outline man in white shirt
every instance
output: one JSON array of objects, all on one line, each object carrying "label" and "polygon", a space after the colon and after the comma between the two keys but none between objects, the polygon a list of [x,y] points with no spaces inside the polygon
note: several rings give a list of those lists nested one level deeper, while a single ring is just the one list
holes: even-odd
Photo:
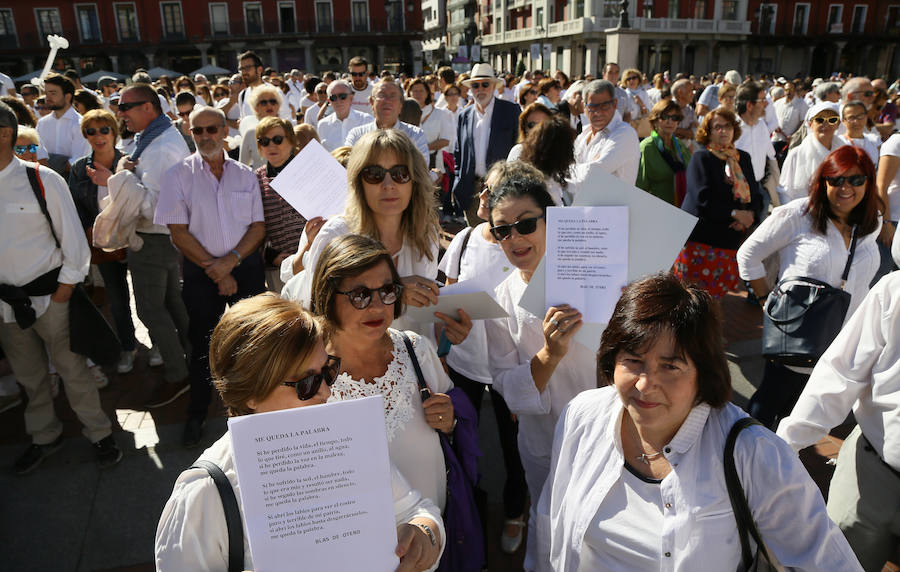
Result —
[{"label": "man in white shirt", "polygon": [[352,108],[356,110],[371,115],[374,109],[370,106],[370,101],[373,94],[373,85],[368,82],[368,61],[359,55],[350,60],[348,67],[352,82],[353,96]]},{"label": "man in white shirt", "polygon": [[40,119],[37,124],[37,129],[40,139],[40,146],[49,156],[49,166],[66,178],[74,162],[91,152],[90,144],[82,134],[80,125],[81,117],[72,106],[72,100],[76,88],[69,79],[61,75],[52,74],[44,79],[45,105],[53,111]]},{"label": "man in white shirt", "polygon": [[399,116],[404,99],[402,91],[398,84],[392,81],[381,81],[372,91],[370,102],[371,108],[374,112],[374,120],[354,128],[348,132],[344,145],[353,146],[357,140],[367,133],[379,129],[396,129],[404,132],[413,142],[422,154],[426,162],[428,161],[428,149],[427,140],[424,133],[419,127],[405,123],[399,120]]},{"label": "man in white shirt", "polygon": [[[27,474],[63,445],[63,425],[55,414],[49,369],[51,359],[62,380],[69,403],[83,425],[83,433],[92,443],[98,463],[104,468],[115,464],[123,457],[111,434],[111,422],[101,408],[97,385],[87,366],[85,357],[70,351],[69,324],[69,302],[75,287],[89,273],[90,253],[71,194],[65,181],[49,169],[37,168],[36,190],[30,181],[26,167],[34,168],[35,164],[23,162],[13,154],[18,128],[15,114],[6,104],[0,103],[0,250],[0,344],[18,381],[26,390],[29,399],[24,413],[26,430],[33,442],[13,465],[17,474]],[[42,192],[45,202],[46,216],[37,197]]]},{"label": "man in white shirt", "polygon": [[329,104],[334,112],[318,122],[317,131],[321,140],[321,144],[330,152],[343,145],[351,129],[371,122],[371,116],[351,108],[352,96],[352,86],[345,80],[337,80],[328,85],[326,92],[329,99]]},{"label": "man in white shirt", "polygon": [[675,136],[688,144],[692,150],[696,147],[694,141],[699,122],[692,106],[693,92],[693,86],[690,80],[686,79],[676,80],[672,85],[671,90],[673,98],[678,104],[681,109],[683,117],[679,123],[675,131]]},{"label": "man in white shirt", "polygon": [[775,101],[773,106],[777,117],[780,130],[772,137],[777,141],[789,141],[791,137],[802,124],[808,108],[802,99],[795,96],[795,89],[793,83],[785,83],[784,88],[785,96]]},{"label": "man in white shirt", "polygon": [[316,104],[307,109],[304,116],[304,123],[316,128],[320,118],[324,118],[334,112],[328,104],[328,98],[327,91],[328,85],[324,81],[320,81],[315,84],[313,92]]},{"label": "man in white shirt", "polygon": [[583,96],[585,111],[590,123],[575,140],[575,158],[577,163],[597,163],[606,171],[631,185],[635,183],[639,166],[640,154],[639,142],[635,130],[617,114],[617,101],[613,84],[606,80],[593,80],[585,86]]},{"label": "man in white shirt", "polygon": [[0,72],[0,88],[2,88],[2,95],[6,96],[7,95],[14,97],[16,96],[16,92],[14,83],[12,79],[7,75]]},{"label": "man in white shirt", "polygon": [[[250,104],[250,95],[252,90],[263,85],[262,76],[264,69],[262,62],[259,56],[251,51],[243,52],[239,57],[239,71],[243,82],[244,88],[238,97],[238,102],[240,106],[241,118],[248,117],[255,117],[255,113]],[[288,100],[289,99],[283,96],[279,110],[279,116],[292,121],[292,123],[296,123],[296,117],[292,117]]]},{"label": "man in white shirt", "polygon": [[[615,87],[615,97],[617,101],[616,108],[625,123],[629,123],[634,116],[638,114],[638,110],[636,105],[623,88],[619,87],[620,69],[617,63],[609,62],[604,65],[602,77]],[[535,84],[538,84],[536,79]]]},{"label": "man in white shirt", "polygon": [[763,218],[767,214],[770,201],[777,200],[777,182],[781,172],[771,172],[767,178],[766,168],[768,163],[771,169],[777,169],[777,165],[774,161],[775,153],[770,137],[770,131],[764,119],[766,108],[768,104],[764,87],[756,82],[749,82],[739,87],[736,93],[735,102],[735,109],[739,117],[741,125],[741,136],[735,143],[735,147],[746,152],[750,155],[753,168],[753,177],[768,191],[763,194]]},{"label": "man in white shirt", "polygon": [[837,461],[837,467],[830,484],[827,506],[829,516],[840,527],[865,570],[880,570],[886,561],[892,560],[900,543],[898,520],[900,513],[900,389],[896,381],[900,375],[900,273],[894,272],[881,279],[866,296],[859,307],[817,363],[791,414],[779,423],[777,434],[798,451],[819,441],[834,427],[842,423],[851,409],[858,424],[843,443]]}]

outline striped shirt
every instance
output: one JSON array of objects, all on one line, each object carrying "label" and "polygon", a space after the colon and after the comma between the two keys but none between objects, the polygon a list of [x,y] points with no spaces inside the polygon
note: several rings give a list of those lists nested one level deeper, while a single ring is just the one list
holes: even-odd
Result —
[{"label": "striped shirt", "polygon": [[[276,255],[282,253],[293,254],[296,250],[307,220],[269,185],[281,170],[265,165],[255,171],[258,181],[263,208],[266,228],[266,249],[276,251]],[[265,256],[268,261],[269,256]]]}]

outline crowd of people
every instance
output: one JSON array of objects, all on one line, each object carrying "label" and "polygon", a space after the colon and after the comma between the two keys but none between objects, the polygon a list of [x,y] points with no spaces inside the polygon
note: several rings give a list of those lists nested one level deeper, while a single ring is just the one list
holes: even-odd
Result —
[{"label": "crowd of people", "polygon": [[[749,563],[725,466],[735,465],[765,557],[796,570],[875,570],[900,557],[900,390],[895,383],[900,329],[892,302],[900,257],[900,116],[900,82],[835,74],[828,78],[744,77],[736,70],[699,76],[643,73],[607,62],[600,77],[530,71],[501,75],[485,62],[460,75],[448,66],[418,77],[377,72],[362,56],[350,59],[347,69],[316,75],[272,70],[252,51],[239,54],[236,73],[211,82],[204,75],[152,78],[141,68],[125,83],[103,76],[91,90],[72,69],[18,87],[4,81],[0,117],[0,346],[13,373],[0,386],[0,412],[22,408],[31,444],[14,463],[14,472],[27,475],[62,445],[62,426],[52,406],[60,382],[104,469],[123,458],[98,397],[110,371],[132,372],[138,347],[131,303],[152,339],[148,365],[163,368],[161,379],[147,391],[147,408],[163,407],[188,395],[182,445],[199,446],[216,392],[232,417],[381,394],[390,457],[401,570],[480,570],[485,564],[483,534],[511,554],[525,548],[525,570],[583,570],[730,569]],[[595,352],[577,340],[583,317],[577,307],[558,303],[537,316],[518,305],[545,252],[547,208],[570,206],[590,181],[596,168],[695,216],[697,223],[669,271],[627,285]],[[733,405],[717,298],[734,293],[765,307],[800,276],[849,295],[841,330],[825,353],[801,364],[768,354],[762,381],[745,412]],[[215,483],[193,467],[180,475],[157,530],[156,556],[159,569],[229,569],[228,538]],[[314,140],[347,169],[345,212],[327,219],[298,212],[271,183]],[[464,469],[478,454],[477,425],[486,394],[496,417],[502,460],[487,465],[504,474],[502,531],[482,531],[485,505],[472,504],[482,518],[464,535],[441,516],[478,496],[478,474]],[[85,283],[105,287],[118,359],[98,364],[69,345]],[[464,308],[420,322],[404,310],[438,303],[441,286],[478,278],[508,315],[500,320],[472,320]],[[843,422],[851,409],[859,425],[841,448],[827,503],[796,455]],[[199,457],[219,465],[234,488],[238,483],[227,434]],[[748,414],[764,426],[748,427],[740,440],[730,435]],[[252,569],[252,553],[246,544],[242,569]]]}]

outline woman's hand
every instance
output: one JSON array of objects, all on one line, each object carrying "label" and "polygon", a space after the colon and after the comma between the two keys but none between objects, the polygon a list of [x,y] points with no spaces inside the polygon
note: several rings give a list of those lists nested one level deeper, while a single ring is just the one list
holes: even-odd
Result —
[{"label": "woman's hand", "polygon": [[402,297],[405,304],[417,307],[424,307],[436,304],[438,300],[439,290],[437,285],[434,281],[418,276],[414,275],[401,278],[401,281],[404,287]]},{"label": "woman's hand", "polygon": [[433,313],[436,317],[443,321],[444,325],[444,333],[451,344],[457,345],[466,339],[473,325],[471,320],[466,312],[462,308],[458,309],[460,317],[459,321],[450,316],[439,312]]},{"label": "woman's hand", "polygon": [[[402,524],[397,529],[398,543],[395,553],[400,559],[400,563],[396,570],[398,572],[418,572],[427,570],[433,566],[440,553],[440,538],[433,546],[430,538],[422,528],[413,524]],[[432,523],[428,525],[435,534],[439,533],[436,524]]]},{"label": "woman's hand", "polygon": [[545,347],[550,356],[558,360],[565,356],[568,351],[569,343],[582,324],[582,317],[580,312],[566,304],[554,306],[549,308],[543,321],[542,328],[545,341]]},{"label": "woman's hand", "polygon": [[451,399],[447,394],[441,393],[432,393],[430,397],[423,402],[423,406],[425,413],[426,421],[431,428],[442,431],[443,433],[448,434],[453,430],[454,420],[454,411]]},{"label": "woman's hand", "polygon": [[753,223],[754,218],[751,210],[734,210],[732,217],[734,220],[730,226],[730,228],[740,231],[748,229]]},{"label": "woman's hand", "polygon": [[110,169],[109,169],[103,165],[95,164],[94,167],[88,166],[86,168],[86,172],[93,184],[100,186],[108,186],[108,180],[113,174]]},{"label": "woman's hand", "polygon": [[307,243],[308,247],[312,245],[319,231],[327,220],[321,216],[317,216],[307,221],[305,225],[304,230],[307,236]]},{"label": "woman's hand", "polygon": [[57,303],[64,303],[69,301],[71,297],[74,290],[74,285],[68,284],[59,283],[57,288],[55,292],[51,295],[51,301]]}]

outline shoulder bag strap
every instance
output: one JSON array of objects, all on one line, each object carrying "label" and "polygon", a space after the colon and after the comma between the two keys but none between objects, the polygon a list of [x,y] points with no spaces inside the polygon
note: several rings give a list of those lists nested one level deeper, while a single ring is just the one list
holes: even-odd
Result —
[{"label": "shoulder bag strap", "polygon": [[737,472],[734,459],[734,450],[737,437],[742,430],[753,425],[762,425],[752,417],[745,417],[735,422],[726,439],[723,462],[727,489],[737,525],[741,547],[743,568],[747,571],[752,565],[754,557],[750,549],[748,534],[753,538],[757,545],[757,552],[763,554],[768,562],[768,556],[763,542],[756,526]]},{"label": "shoulder bag strap", "polygon": [[51,218],[49,214],[45,197],[45,190],[39,174],[37,165],[34,167],[26,166],[26,172],[33,192],[42,213],[47,220],[57,248],[61,248],[60,242],[56,234]]},{"label": "shoulder bag strap", "polygon": [[420,393],[420,397],[423,402],[431,396],[431,393],[426,383],[419,363],[410,338],[406,333],[401,331],[401,335],[402,335],[416,374]]},{"label": "shoulder bag strap", "polygon": [[467,247],[469,240],[471,236],[474,231],[474,227],[469,227],[467,232],[463,239],[458,258],[457,277],[457,282],[459,279],[459,275],[461,272],[461,265],[463,258],[464,253]]},{"label": "shoulder bag strap", "polygon": [[847,261],[841,278],[841,289],[843,289],[846,281],[848,278],[857,243],[857,227],[855,224],[852,229],[852,235],[850,248]]},{"label": "shoulder bag strap", "polygon": [[233,488],[227,477],[218,465],[210,461],[204,460],[197,460],[191,468],[200,468],[205,469],[213,480],[218,490],[224,510],[228,535],[228,572],[240,572],[244,570],[244,544],[242,524],[242,519]]}]

